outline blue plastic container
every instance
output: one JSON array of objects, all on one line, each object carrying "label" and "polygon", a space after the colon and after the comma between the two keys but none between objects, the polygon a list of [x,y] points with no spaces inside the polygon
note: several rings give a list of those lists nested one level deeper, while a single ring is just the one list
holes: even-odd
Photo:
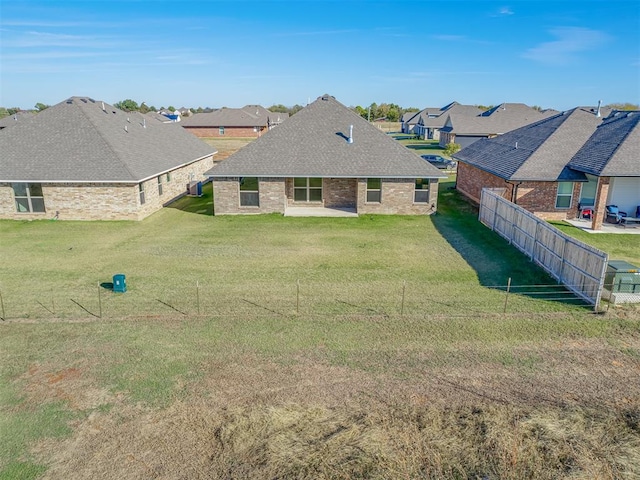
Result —
[{"label": "blue plastic container", "polygon": [[113,276],[113,291],[116,292],[122,293],[126,292],[126,278],[124,274],[117,274]]}]

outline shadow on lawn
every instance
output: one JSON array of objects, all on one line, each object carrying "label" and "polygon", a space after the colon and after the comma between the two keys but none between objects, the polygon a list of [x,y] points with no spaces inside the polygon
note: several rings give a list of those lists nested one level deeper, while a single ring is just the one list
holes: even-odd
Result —
[{"label": "shadow on lawn", "polygon": [[[440,184],[438,211],[432,218],[433,224],[443,237],[464,259],[476,272],[481,285],[488,287],[506,287],[510,277],[513,292],[535,298],[552,298],[556,301],[575,304],[577,297],[571,297],[566,289],[559,287],[557,282],[527,257],[497,234],[478,221],[478,208],[465,200],[459,192],[454,189],[454,181],[450,179]],[[526,286],[548,286],[547,292],[533,288],[522,288]]]},{"label": "shadow on lawn", "polygon": [[185,212],[211,216],[213,215],[213,189],[211,181],[202,185],[202,196],[198,197],[184,196],[165,206],[167,207],[181,210]]}]

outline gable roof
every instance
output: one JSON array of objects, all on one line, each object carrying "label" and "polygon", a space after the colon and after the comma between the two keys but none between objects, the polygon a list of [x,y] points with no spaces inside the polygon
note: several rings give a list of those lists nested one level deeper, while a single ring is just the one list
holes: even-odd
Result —
[{"label": "gable roof", "polygon": [[0,149],[3,159],[0,163],[0,181],[15,182],[92,182],[135,183],[214,154],[215,149],[175,124],[166,124],[152,121],[137,112],[125,112],[103,102],[96,101],[87,97],[71,97],[0,134]]},{"label": "gable roof", "polygon": [[[287,122],[263,135],[208,171],[206,175],[213,177],[245,176],[260,177],[331,177],[354,178],[446,178],[446,175],[392,138],[343,105],[330,95],[323,95],[290,118]],[[353,125],[353,143],[349,143],[350,125]]]},{"label": "gable roof", "polygon": [[521,127],[530,124],[547,117],[554,115],[552,111],[541,112],[522,103],[504,103],[475,116],[461,115],[452,112],[441,131],[454,133],[458,135],[470,135],[480,136],[502,134]]},{"label": "gable roof", "polygon": [[613,111],[598,127],[592,135],[570,161],[568,166],[574,170],[599,176],[616,177],[640,177],[640,111]]},{"label": "gable roof", "polygon": [[437,128],[443,128],[449,115],[454,115],[462,117],[474,117],[479,115],[483,112],[480,108],[470,105],[462,105],[455,102],[446,107],[437,118],[426,116],[420,119],[418,123],[426,127]]},{"label": "gable roof", "polygon": [[469,164],[506,180],[519,181],[583,181],[587,178],[581,173],[566,167],[569,161],[580,149],[603,119],[581,108],[575,108],[512,131],[491,139],[485,138],[477,141],[455,154],[454,158],[462,162]]},{"label": "gable roof", "polygon": [[248,105],[241,108],[224,108],[207,113],[197,113],[183,119],[181,123],[183,127],[266,127],[270,124],[279,123],[288,118],[288,114],[284,113],[273,113],[261,106],[257,105]]}]

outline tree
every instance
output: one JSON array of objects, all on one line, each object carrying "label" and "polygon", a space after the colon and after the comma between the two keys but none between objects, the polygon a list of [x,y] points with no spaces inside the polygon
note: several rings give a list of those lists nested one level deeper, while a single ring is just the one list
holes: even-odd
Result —
[{"label": "tree", "polygon": [[606,105],[605,107],[617,110],[640,110],[640,105],[634,104],[628,102],[626,103],[614,103]]},{"label": "tree", "polygon": [[450,157],[456,153],[461,149],[461,145],[460,144],[452,143],[448,143],[445,147],[443,151],[443,152],[446,156]]},{"label": "tree", "polygon": [[18,107],[13,107],[11,108],[7,108],[6,110],[8,113],[8,115],[14,115],[22,110]]},{"label": "tree", "polygon": [[38,112],[40,112],[44,110],[50,106],[42,103],[37,103],[36,102],[35,107]]},{"label": "tree", "polygon": [[167,109],[172,112],[175,112],[176,109],[174,109],[176,108],[170,105]]},{"label": "tree", "polygon": [[139,110],[140,113],[145,114],[149,112],[150,110],[150,108],[144,103],[146,102],[142,102],[140,105]]},{"label": "tree", "polygon": [[126,100],[121,101],[114,104],[115,107],[121,110],[127,111],[128,112],[134,111],[138,111],[139,109],[138,103],[130,99],[126,99]]}]

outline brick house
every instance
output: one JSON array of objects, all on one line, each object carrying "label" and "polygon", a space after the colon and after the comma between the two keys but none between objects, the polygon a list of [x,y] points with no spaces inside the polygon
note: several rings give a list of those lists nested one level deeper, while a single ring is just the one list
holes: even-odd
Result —
[{"label": "brick house", "polygon": [[447,176],[327,94],[303,109],[286,122],[245,147],[206,173],[213,181],[215,214],[282,213],[286,215],[301,207],[341,209],[357,213],[404,214],[432,214],[437,209],[438,180]]},{"label": "brick house", "polygon": [[443,147],[450,143],[457,143],[463,148],[483,138],[492,138],[505,133],[554,115],[559,112],[552,110],[540,111],[521,103],[504,103],[476,115],[469,115],[468,112],[461,113],[454,111],[448,113],[440,131],[439,144]]},{"label": "brick house", "polygon": [[[575,108],[518,129],[495,138],[479,140],[453,156],[458,161],[457,190],[477,203],[483,188],[502,188],[504,197],[544,219],[559,220],[577,218],[581,213],[581,207],[590,206],[597,212],[592,218],[592,229],[601,228],[605,205],[615,203],[635,213],[635,205],[640,205],[640,156],[637,126],[638,115],[625,116],[624,112],[613,113],[604,120],[589,108]],[[603,145],[610,146],[605,153]],[[635,135],[627,135],[634,130]]]},{"label": "brick house", "polygon": [[207,113],[198,113],[182,119],[181,126],[198,137],[257,137],[288,119],[288,113],[273,113],[259,105],[248,105],[242,108],[224,108]]},{"label": "brick house", "polygon": [[186,192],[186,186],[191,180],[203,180],[202,174],[212,166],[215,149],[186,132],[177,124],[165,124],[151,120],[136,112],[125,112],[105,103],[85,97],[72,97],[0,133],[0,150],[2,154],[0,165],[0,219],[36,219],[53,218],[77,220],[140,220],[161,208],[165,204]]}]

